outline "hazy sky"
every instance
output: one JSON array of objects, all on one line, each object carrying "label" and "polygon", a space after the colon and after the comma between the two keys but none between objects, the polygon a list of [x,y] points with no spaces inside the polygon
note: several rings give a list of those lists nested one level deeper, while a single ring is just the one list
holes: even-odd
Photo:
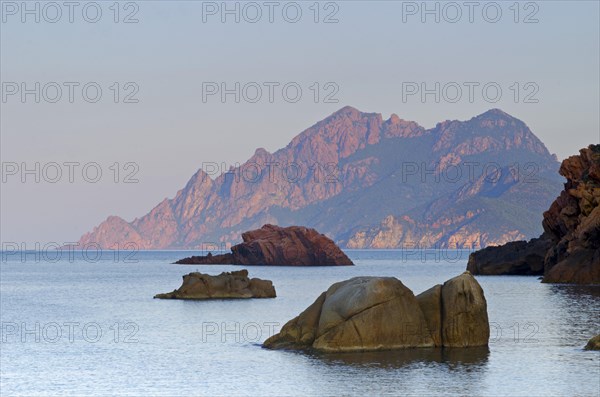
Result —
[{"label": "hazy sky", "polygon": [[[272,152],[286,145],[295,135],[345,105],[389,117],[392,112],[429,128],[446,119],[468,119],[491,108],[499,108],[526,122],[535,134],[561,159],[592,143],[600,143],[599,106],[599,1],[506,2],[428,2],[428,14],[420,2],[290,2],[227,3],[229,13],[223,12],[222,2],[168,1],[106,2],[79,2],[71,9],[59,2],[27,2],[28,11],[18,2],[1,1],[1,151],[3,170],[1,201],[1,242],[34,243],[75,241],[111,214],[119,215],[129,221],[144,214],[166,197],[172,197],[204,162],[242,163],[260,146]],[[208,95],[208,90],[223,87],[235,91],[235,82],[240,84],[238,104],[233,93]],[[22,182],[22,163],[32,170],[39,163],[39,184],[32,173]],[[408,95],[415,88],[434,89],[439,82],[439,103],[433,93]],[[97,167],[103,170],[98,182],[92,183]],[[57,177],[55,162],[61,166],[62,176]],[[68,176],[69,166],[74,171],[72,184]]]}]

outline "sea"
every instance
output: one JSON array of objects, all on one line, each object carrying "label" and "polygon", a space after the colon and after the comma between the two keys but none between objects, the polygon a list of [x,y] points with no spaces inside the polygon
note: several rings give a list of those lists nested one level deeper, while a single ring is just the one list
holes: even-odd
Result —
[{"label": "sea", "polygon": [[347,250],[356,266],[340,267],[247,267],[251,277],[273,280],[278,296],[273,299],[190,301],[152,299],[155,294],[178,289],[185,274],[196,271],[212,274],[243,269],[232,265],[174,265],[173,261],[196,253],[188,251],[103,252],[98,255],[82,252],[58,255],[32,252],[3,252],[0,267],[0,396],[389,396],[600,396],[600,352],[583,350],[588,339],[600,332],[600,286],[548,285],[533,276],[477,276],[487,300],[491,334],[488,348],[452,349],[414,349],[368,353],[322,354],[262,349],[261,343],[313,302],[331,284],[357,276],[394,276],[416,294],[464,272],[469,251]]}]

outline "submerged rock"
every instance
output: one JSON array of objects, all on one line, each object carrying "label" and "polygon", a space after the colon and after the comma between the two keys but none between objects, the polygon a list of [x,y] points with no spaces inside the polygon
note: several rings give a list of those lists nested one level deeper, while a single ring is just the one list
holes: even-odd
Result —
[{"label": "submerged rock", "polygon": [[489,328],[486,303],[482,289],[470,273],[466,272],[448,281],[442,286],[436,286],[416,297],[400,280],[392,277],[357,277],[334,284],[301,314],[284,325],[281,331],[264,342],[264,347],[272,349],[311,349],[324,352],[368,351],[423,347],[455,347],[486,346],[489,338]]},{"label": "submerged rock", "polygon": [[319,233],[314,229],[298,226],[282,227],[266,224],[262,228],[242,233],[243,242],[231,248],[231,253],[220,255],[195,256],[177,261],[176,264],[216,264],[255,265],[323,266],[330,266],[353,265],[351,261],[335,243],[325,235]]},{"label": "submerged rock", "polygon": [[[516,242],[497,247],[490,247],[472,254],[469,259],[468,268],[473,274],[543,274],[543,282],[554,283],[600,284],[600,145],[591,145],[587,148],[581,149],[579,155],[569,157],[562,162],[559,173],[567,179],[564,189],[543,215],[544,234],[538,239],[534,239],[529,242]],[[543,272],[540,271],[540,258],[543,258]]]},{"label": "submerged rock", "polygon": [[587,350],[600,350],[600,334],[598,334],[590,339],[586,345],[584,349]]},{"label": "submerged rock", "polygon": [[192,300],[215,299],[261,298],[273,298],[277,296],[273,285],[271,281],[248,277],[248,271],[244,269],[239,271],[229,272],[224,272],[216,276],[195,272],[183,276],[183,283],[180,288],[169,293],[157,294],[153,298],[164,299],[188,299]]}]

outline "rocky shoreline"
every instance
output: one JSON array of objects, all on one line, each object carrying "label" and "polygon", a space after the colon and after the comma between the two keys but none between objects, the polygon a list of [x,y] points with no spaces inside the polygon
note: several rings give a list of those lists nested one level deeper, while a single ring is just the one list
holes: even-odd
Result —
[{"label": "rocky shoreline", "polygon": [[543,283],[600,284],[600,145],[591,145],[587,148],[581,149],[579,155],[569,157],[562,162],[559,173],[567,179],[564,189],[543,215],[544,232],[540,238],[529,241],[512,242],[498,247],[490,247],[471,254],[466,269],[474,274],[489,275],[543,275]]}]

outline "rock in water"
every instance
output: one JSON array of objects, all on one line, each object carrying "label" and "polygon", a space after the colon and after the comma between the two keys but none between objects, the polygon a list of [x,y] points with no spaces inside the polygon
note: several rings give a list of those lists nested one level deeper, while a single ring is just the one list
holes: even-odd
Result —
[{"label": "rock in water", "polygon": [[600,350],[600,334],[596,335],[596,336],[591,338],[586,345],[584,349],[587,350]]},{"label": "rock in water", "polygon": [[213,255],[209,252],[206,256],[194,256],[182,259],[176,262],[176,264],[233,264],[233,257],[231,253],[228,253],[220,255]]},{"label": "rock in water", "polygon": [[490,334],[486,300],[481,286],[469,272],[464,273],[445,282],[441,289],[441,299],[442,337],[443,347],[462,347],[487,345]]},{"label": "rock in water", "polygon": [[316,350],[327,352],[360,351],[417,347],[433,347],[434,343],[428,330],[423,313],[418,309],[418,304],[413,293],[396,278],[358,277],[341,283],[335,284],[327,291],[321,310],[316,336],[312,346]]},{"label": "rock in water", "polygon": [[232,253],[221,255],[194,256],[177,261],[178,264],[219,264],[228,263],[238,265],[279,265],[302,266],[330,266],[353,265],[351,261],[335,243],[325,235],[319,233],[314,229],[298,226],[282,227],[266,224],[262,228],[242,233],[243,242],[231,248]]},{"label": "rock in water", "polygon": [[420,307],[425,316],[429,330],[436,346],[442,346],[442,289],[442,285],[438,284],[420,294],[416,297]]},{"label": "rock in water", "polygon": [[264,341],[264,347],[274,349],[312,349],[324,352],[366,351],[441,346],[455,347],[484,346],[488,344],[489,330],[486,302],[480,286],[470,273],[466,272],[450,280],[442,286],[438,285],[416,297],[399,279],[387,277],[358,277],[334,284],[300,315],[286,323],[280,332]]},{"label": "rock in water", "polygon": [[259,298],[272,298],[276,297],[276,292],[271,281],[248,277],[248,271],[244,269],[239,271],[229,272],[224,272],[216,276],[195,272],[183,276],[183,283],[180,288],[169,293],[159,294],[155,295],[154,298],[163,299],[186,299],[193,300],[216,299]]},{"label": "rock in water", "polygon": [[554,283],[600,284],[600,145],[591,145],[587,148],[581,149],[579,155],[569,157],[562,162],[559,173],[567,179],[562,192],[543,215],[544,234],[538,239],[534,239],[529,242],[515,242],[497,247],[489,247],[470,255],[467,269],[474,274],[540,274],[540,259],[543,258],[543,282]]},{"label": "rock in water", "polygon": [[473,274],[488,275],[542,275],[544,272],[544,264],[546,252],[552,247],[552,241],[547,235],[543,235],[539,238],[532,239],[528,242],[524,241],[520,241],[510,242],[502,246],[496,247],[488,247],[470,254],[467,266],[467,270]]}]

